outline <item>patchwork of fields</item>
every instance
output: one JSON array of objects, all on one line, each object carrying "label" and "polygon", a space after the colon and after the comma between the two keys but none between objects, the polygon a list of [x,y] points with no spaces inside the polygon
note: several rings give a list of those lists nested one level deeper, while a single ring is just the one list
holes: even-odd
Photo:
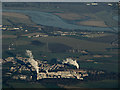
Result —
[{"label": "patchwork of fields", "polygon": [[[54,63],[55,58],[56,59],[61,61],[69,57],[73,58],[77,61],[80,66],[80,69],[100,71],[104,71],[108,73],[106,75],[107,79],[104,80],[88,81],[83,82],[71,79],[70,78],[70,82],[67,80],[59,79],[61,80],[42,80],[35,83],[34,82],[29,83],[23,82],[18,80],[17,84],[10,80],[9,79],[7,83],[11,86],[17,88],[20,86],[23,86],[23,88],[29,87],[34,88],[36,87],[41,88],[46,88],[44,87],[52,88],[50,87],[59,88],[69,88],[67,87],[73,88],[77,87],[78,88],[103,88],[101,87],[108,88],[110,84],[110,88],[114,88],[117,87],[117,80],[110,77],[107,77],[107,75],[111,75],[111,73],[116,75],[118,72],[118,49],[119,49],[116,42],[118,41],[118,37],[117,33],[114,29],[113,27],[117,27],[118,26],[118,22],[112,18],[116,15],[117,15],[117,10],[112,7],[106,5],[106,3],[100,3],[100,5],[96,6],[86,6],[86,3],[80,4],[82,3],[32,3],[25,3],[27,4],[22,3],[18,4],[19,3],[4,3],[3,6],[4,9],[13,10],[32,10],[34,11],[47,12],[40,15],[44,15],[46,14],[51,15],[54,15],[60,18],[56,20],[61,20],[65,22],[64,24],[66,23],[81,26],[79,25],[86,26],[90,26],[91,28],[96,27],[110,28],[113,30],[111,31],[99,31],[101,30],[95,31],[91,31],[79,29],[71,29],[71,30],[58,27],[48,26],[44,25],[40,25],[32,21],[31,17],[28,15],[22,13],[8,12],[3,12],[3,25],[6,26],[5,28],[12,26],[11,28],[15,27],[19,27],[19,29],[18,30],[6,29],[2,31],[2,49],[3,59],[7,58],[8,57],[14,57],[18,56],[23,57],[28,57],[24,54],[26,50],[31,50],[33,54],[35,60],[46,61],[49,63]],[[51,23],[46,18],[46,22],[47,22]],[[7,63],[3,66],[7,67]],[[46,15],[46,17],[50,18],[51,17]],[[52,21],[55,18],[51,18]],[[42,36],[42,35],[46,35],[47,36]],[[38,15],[39,18],[39,14],[35,14]],[[97,80],[96,76],[95,77]]]}]

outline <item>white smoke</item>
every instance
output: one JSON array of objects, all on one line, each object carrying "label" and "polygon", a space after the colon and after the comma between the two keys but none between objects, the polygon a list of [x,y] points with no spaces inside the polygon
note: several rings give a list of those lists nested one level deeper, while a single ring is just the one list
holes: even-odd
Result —
[{"label": "white smoke", "polygon": [[27,57],[28,56],[31,58],[33,58],[32,52],[30,50],[26,50]]},{"label": "white smoke", "polygon": [[67,59],[62,61],[64,62],[61,63],[65,64],[69,64],[73,65],[77,67],[77,69],[79,69],[79,65],[76,60],[72,60],[71,58],[65,58]]},{"label": "white smoke", "polygon": [[28,60],[30,64],[34,67],[37,73],[39,73],[39,71],[38,62],[33,59],[33,56],[31,51],[30,50],[26,50],[26,53],[28,57],[29,55],[29,59]]}]

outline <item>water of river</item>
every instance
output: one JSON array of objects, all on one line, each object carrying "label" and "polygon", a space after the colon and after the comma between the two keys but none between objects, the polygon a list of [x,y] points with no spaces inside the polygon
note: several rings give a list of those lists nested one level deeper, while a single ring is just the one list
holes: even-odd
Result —
[{"label": "water of river", "polygon": [[78,26],[79,25],[70,24],[66,22],[59,17],[51,13],[49,13],[37,11],[22,10],[4,10],[2,11],[10,12],[14,12],[23,13],[27,15],[31,18],[31,20],[37,24],[49,26],[57,27],[67,29],[78,29],[82,30],[97,31],[115,31],[115,32],[119,29],[116,27],[111,28],[109,27],[101,27],[87,26],[80,25]]},{"label": "water of river", "polygon": [[118,16],[114,16],[113,19],[117,21],[118,21]]}]

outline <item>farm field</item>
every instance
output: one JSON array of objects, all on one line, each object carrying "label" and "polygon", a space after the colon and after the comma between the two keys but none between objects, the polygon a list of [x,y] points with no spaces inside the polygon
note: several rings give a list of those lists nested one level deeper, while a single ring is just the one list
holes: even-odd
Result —
[{"label": "farm field", "polygon": [[65,37],[61,37],[57,36],[59,37],[54,37],[40,38],[35,39],[37,38],[32,39],[35,40],[40,40],[42,42],[49,42],[47,43],[51,42],[58,43],[62,43],[66,45],[70,46],[74,48],[81,49],[83,48],[88,50],[89,51],[103,51],[106,49],[104,48],[111,47],[111,45],[103,43],[97,43],[83,40],[74,39],[74,38]]},{"label": "farm field", "polygon": [[[109,58],[104,59],[106,60],[109,62],[105,62],[103,58],[103,60],[99,59],[98,61],[96,57],[96,60],[93,59],[94,57],[91,55],[85,55],[83,56],[79,53],[68,53],[64,51],[71,49],[69,48],[77,49],[81,49],[88,50],[88,51],[93,53],[96,52],[100,54],[105,54],[114,56],[112,51],[108,53],[106,50],[106,48],[112,48],[112,46],[108,43],[101,43],[90,41],[83,40],[71,38],[69,37],[56,37],[50,36],[48,37],[33,38],[31,39],[26,37],[22,37],[18,39],[15,38],[15,40],[8,38],[10,39],[4,38],[3,41],[3,48],[6,48],[2,51],[6,54],[3,54],[3,57],[7,55],[7,56],[9,55],[22,54],[20,55],[25,56],[25,50],[28,49],[32,50],[35,58],[39,60],[44,60],[44,59],[49,61],[53,58],[57,58],[62,60],[63,59],[70,56],[77,57],[79,57],[78,61],[81,67],[82,68],[91,69],[89,68],[94,68],[106,70],[110,72],[117,72],[117,65],[115,61],[114,64],[115,62],[114,66],[112,62],[110,64],[110,61],[114,61],[114,58],[110,60],[107,60]],[[8,47],[8,46],[12,41],[14,45],[12,46],[16,48],[17,49],[9,52],[11,53],[7,53],[6,51]],[[88,62],[89,59],[91,59],[95,60],[92,62]],[[33,41],[37,41],[36,44],[32,44]],[[98,64],[94,63],[97,60]],[[47,56],[48,57],[43,57],[43,56]],[[47,44],[48,42],[48,46],[47,48]],[[111,69],[111,65],[113,66]],[[40,43],[40,44],[37,43],[41,42]],[[117,57],[116,55],[115,57]],[[55,52],[57,53],[54,53]],[[115,59],[116,61],[116,58]]]},{"label": "farm field", "polygon": [[[82,89],[83,88],[92,88],[92,89],[97,88],[103,88],[102,90],[104,90],[104,88],[111,88],[115,88],[119,86],[115,83],[119,82],[116,80],[104,80],[95,82],[93,81],[94,82],[81,83],[77,85],[74,85],[77,87],[71,86],[63,86],[66,88],[77,88],[75,87],[80,88]],[[95,88],[93,88],[93,87],[94,87]]]},{"label": "farm field", "polygon": [[64,19],[71,20],[75,20],[87,18],[83,15],[80,16],[79,14],[75,13],[54,13],[54,14],[59,16]]},{"label": "farm field", "polygon": [[25,24],[30,25],[34,25],[34,24],[27,15],[19,13],[8,12],[4,12],[2,13],[3,17],[3,25],[16,25],[21,23],[22,25],[22,23]]},{"label": "farm field", "polygon": [[107,25],[105,25],[104,21],[96,21],[88,20],[90,21],[86,21],[78,22],[78,24],[83,25],[94,26],[107,27]]}]

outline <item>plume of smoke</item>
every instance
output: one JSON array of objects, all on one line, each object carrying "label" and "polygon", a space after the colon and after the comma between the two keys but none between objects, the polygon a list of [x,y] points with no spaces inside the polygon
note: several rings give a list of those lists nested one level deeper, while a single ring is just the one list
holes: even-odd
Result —
[{"label": "plume of smoke", "polygon": [[72,60],[71,58],[67,58],[65,61],[64,59],[62,63],[65,64],[70,64],[76,66],[77,69],[79,69],[79,65],[76,60]]},{"label": "plume of smoke", "polygon": [[33,59],[33,56],[31,51],[30,50],[26,50],[26,55],[30,57],[29,58],[28,60],[30,64],[34,67],[37,73],[39,73],[39,71],[38,62]]},{"label": "plume of smoke", "polygon": [[30,50],[26,50],[26,55],[30,57],[28,58],[33,58],[32,52]]}]

